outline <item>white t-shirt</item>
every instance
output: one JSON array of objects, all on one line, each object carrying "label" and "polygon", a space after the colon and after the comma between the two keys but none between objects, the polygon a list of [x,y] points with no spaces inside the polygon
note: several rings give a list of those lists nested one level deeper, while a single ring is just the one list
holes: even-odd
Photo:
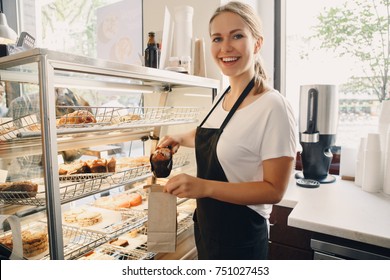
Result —
[{"label": "white t-shirt", "polygon": [[[263,168],[262,161],[283,156],[295,157],[296,151],[296,123],[292,109],[285,97],[275,90],[269,90],[252,103],[236,111],[221,135],[217,145],[217,156],[222,167],[229,182],[238,182],[263,181]],[[223,100],[217,106],[203,125],[204,128],[219,128],[229,112],[224,110],[222,106]],[[273,205],[265,204],[260,204],[258,205],[247,205],[268,220]],[[218,95],[216,101],[221,97]]]}]

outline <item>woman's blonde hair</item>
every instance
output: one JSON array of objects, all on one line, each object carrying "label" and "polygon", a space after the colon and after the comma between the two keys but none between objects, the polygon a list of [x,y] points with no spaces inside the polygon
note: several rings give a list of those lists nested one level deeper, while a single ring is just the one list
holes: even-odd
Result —
[{"label": "woman's blonde hair", "polygon": [[[257,40],[263,37],[263,33],[261,19],[251,6],[248,5],[241,2],[232,1],[216,9],[209,22],[209,28],[211,24],[215,17],[225,12],[230,12],[240,16],[249,28],[253,37]],[[258,89],[260,89],[256,92],[263,92],[268,78],[263,65],[262,59],[259,52],[255,56],[255,61],[254,65],[255,69],[255,84]],[[209,34],[211,32],[209,29]]]}]

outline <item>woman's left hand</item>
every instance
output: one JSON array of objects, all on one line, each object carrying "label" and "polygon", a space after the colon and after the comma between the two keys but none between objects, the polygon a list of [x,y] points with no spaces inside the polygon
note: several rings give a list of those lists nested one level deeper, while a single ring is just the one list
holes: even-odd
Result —
[{"label": "woman's left hand", "polygon": [[180,198],[201,198],[206,196],[204,183],[205,180],[185,174],[180,174],[171,178],[165,185],[164,190],[165,191]]}]

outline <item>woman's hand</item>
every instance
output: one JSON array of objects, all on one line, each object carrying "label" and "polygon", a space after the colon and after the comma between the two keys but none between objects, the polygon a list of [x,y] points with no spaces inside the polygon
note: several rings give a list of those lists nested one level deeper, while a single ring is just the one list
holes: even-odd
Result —
[{"label": "woman's hand", "polygon": [[158,147],[163,148],[161,147],[166,147],[170,146],[172,151],[172,153],[176,153],[180,146],[181,139],[180,138],[180,137],[175,136],[171,136],[167,135],[162,138],[158,144]]},{"label": "woman's hand", "polygon": [[188,147],[192,147],[193,148],[195,144],[195,134],[196,130],[194,129],[182,134],[174,135],[168,135],[163,137],[159,142],[158,147],[165,147],[170,146],[172,150],[173,153],[176,153],[180,146]]},{"label": "woman's hand", "polygon": [[166,184],[164,188],[164,192],[165,191],[180,198],[202,198],[207,196],[205,184],[205,180],[185,174],[179,174],[179,175],[172,177]]}]

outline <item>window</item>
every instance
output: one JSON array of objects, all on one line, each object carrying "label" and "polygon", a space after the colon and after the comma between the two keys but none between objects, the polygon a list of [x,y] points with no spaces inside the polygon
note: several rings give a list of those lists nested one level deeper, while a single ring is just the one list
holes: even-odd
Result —
[{"label": "window", "polygon": [[18,4],[16,8],[20,10],[19,15],[20,29],[28,32],[35,37],[37,46],[59,51],[72,53],[90,57],[97,57],[125,63],[142,65],[139,55],[142,50],[142,0],[91,0],[87,1],[69,0],[18,0]]},{"label": "window", "polygon": [[[333,84],[338,86],[339,98],[339,118],[336,145],[340,146],[357,147],[361,137],[365,137],[370,132],[378,132],[378,115],[380,108],[380,99],[375,93],[373,87],[367,84],[367,80],[374,81],[377,69],[370,64],[379,56],[375,49],[383,46],[386,51],[389,47],[388,26],[382,25],[382,30],[366,30],[373,33],[372,38],[365,45],[360,40],[358,52],[367,56],[370,54],[377,57],[359,57],[357,50],[353,53],[347,53],[343,56],[338,55],[345,49],[335,47],[337,42],[328,42],[331,48],[324,48],[324,41],[323,36],[318,37],[318,26],[322,24],[324,32],[331,27],[319,21],[319,16],[322,15],[330,24],[330,16],[335,17],[344,13],[339,23],[339,28],[349,28],[353,27],[342,20],[353,20],[356,28],[372,28],[371,24],[377,20],[377,15],[389,20],[389,14],[386,14],[385,4],[387,3],[387,12],[389,7],[388,1],[359,1],[335,0],[296,0],[294,1],[285,1],[286,21],[286,32],[285,36],[286,44],[286,94],[293,105],[295,112],[299,113],[299,99],[300,85],[311,84]],[[338,32],[357,34],[357,30],[346,31],[342,29]],[[389,55],[387,51],[387,62],[380,59],[376,60],[379,63],[385,63],[389,64]],[[387,95],[383,98],[389,98],[389,84],[387,84]],[[341,41],[341,36],[333,37]],[[351,46],[351,52],[357,47]],[[379,38],[380,31],[384,38]],[[358,43],[359,38],[353,38]],[[367,22],[366,26],[363,21]]]},{"label": "window", "polygon": [[[139,54],[142,50],[142,0],[91,0],[87,1],[71,0],[18,0],[12,3],[7,1],[8,14],[18,14],[18,31],[26,31],[36,39],[36,46],[62,52],[90,57],[106,59],[131,64],[141,65]],[[125,104],[138,106],[141,102],[142,93],[116,93],[112,95],[89,89],[71,89],[76,93],[84,96],[92,106],[99,106],[103,104],[110,106]],[[1,116],[6,114],[4,94],[0,94],[0,110]],[[32,89],[28,88],[21,91],[25,92]]]}]

